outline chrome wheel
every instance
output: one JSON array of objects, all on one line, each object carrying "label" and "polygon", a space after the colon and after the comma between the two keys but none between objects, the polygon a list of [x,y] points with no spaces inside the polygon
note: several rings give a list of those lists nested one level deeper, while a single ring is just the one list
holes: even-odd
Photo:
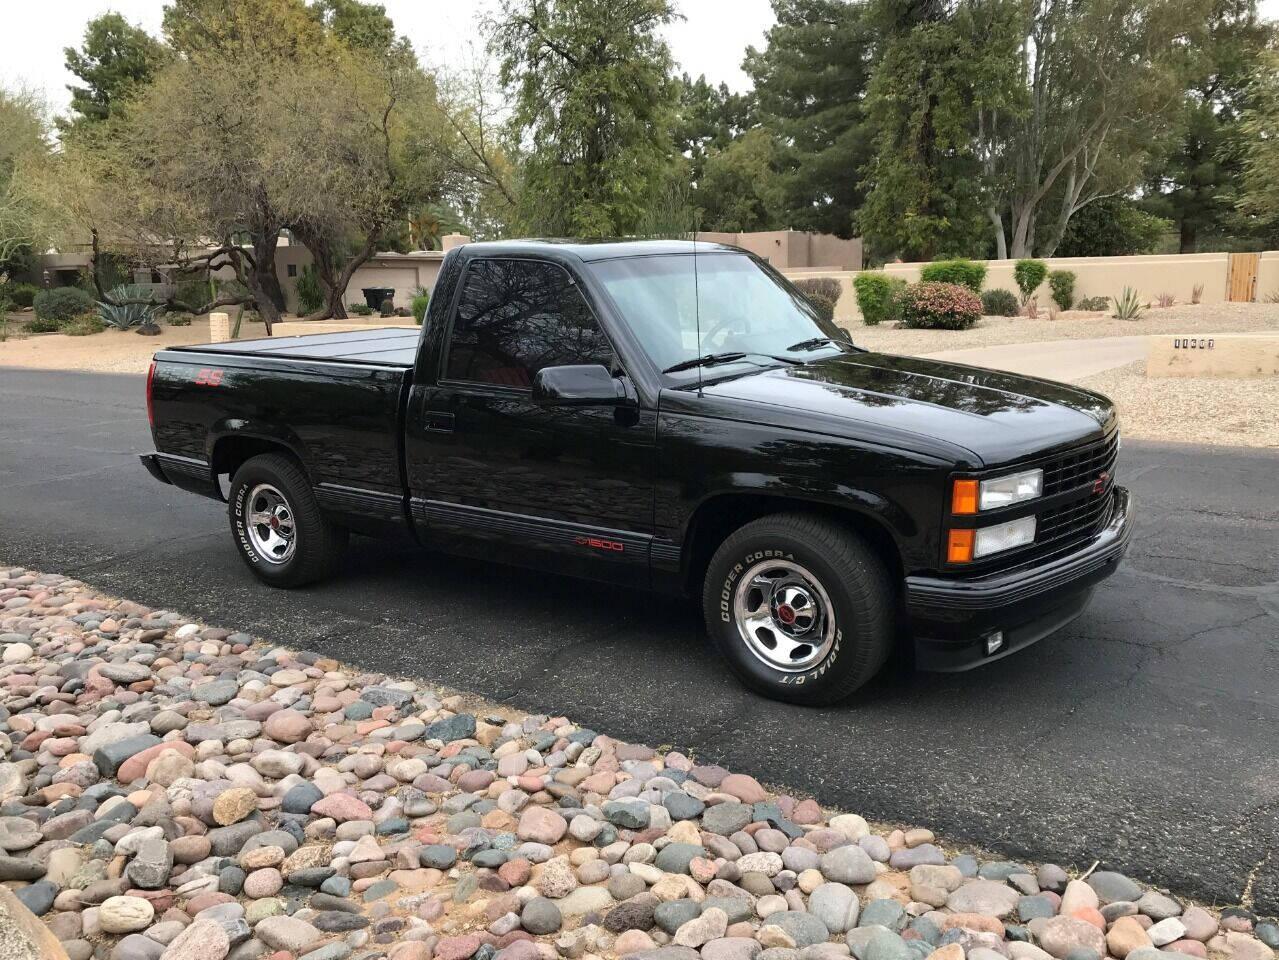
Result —
[{"label": "chrome wheel", "polygon": [[292,557],[296,546],[296,530],[293,511],[289,503],[276,487],[265,483],[253,486],[246,500],[245,529],[254,552],[268,563],[283,564]]},{"label": "chrome wheel", "polygon": [[835,633],[834,611],[827,593],[815,577],[803,567],[791,561],[768,559],[755,564],[746,571],[735,591],[733,609],[737,630],[753,654],[769,667],[786,672],[800,672],[810,669],[824,660],[834,643]]}]

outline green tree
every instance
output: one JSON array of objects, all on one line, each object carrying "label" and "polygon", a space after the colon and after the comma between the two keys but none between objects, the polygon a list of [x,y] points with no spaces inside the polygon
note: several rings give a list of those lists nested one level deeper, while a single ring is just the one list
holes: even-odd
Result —
[{"label": "green tree", "polygon": [[1187,87],[1181,103],[1180,132],[1170,151],[1151,159],[1146,208],[1175,222],[1181,253],[1195,252],[1202,236],[1219,238],[1232,228],[1233,200],[1239,189],[1242,147],[1239,117],[1247,102],[1249,86],[1261,66],[1262,54],[1274,35],[1274,26],[1258,18],[1256,0],[1212,0],[1210,14],[1199,42],[1187,48]]},{"label": "green tree", "polygon": [[676,149],[688,159],[691,179],[695,184],[702,178],[708,152],[725,149],[754,124],[754,100],[751,94],[735,94],[723,83],[714,86],[702,75],[695,80],[685,73],[679,81],[678,107],[674,130]]},{"label": "green tree", "polygon": [[23,90],[10,90],[0,87],[0,264],[8,268],[23,253],[32,249],[43,233],[41,206],[38,196],[32,189],[32,180],[50,161],[45,105],[35,93]]},{"label": "green tree", "polygon": [[867,117],[874,132],[874,155],[864,170],[867,199],[858,219],[869,246],[880,258],[896,253],[909,260],[928,260],[940,255],[980,256],[985,250],[984,203],[985,170],[977,136],[982,110],[1003,108],[1009,96],[1005,63],[1015,52],[1016,36],[1007,28],[1013,4],[1004,0],[973,0],[954,11],[940,2],[899,3],[894,0],[878,0],[871,9],[880,45],[866,100]]},{"label": "green tree", "polygon": [[353,50],[386,55],[401,45],[396,33],[394,24],[381,4],[365,3],[358,0],[316,0],[310,9],[344,45]]},{"label": "green tree", "polygon": [[1176,232],[1176,227],[1172,222],[1149,213],[1131,199],[1124,197],[1105,197],[1097,200],[1080,209],[1071,219],[1056,250],[1056,255],[1064,257],[1095,256],[1122,256],[1155,253],[1166,237]]},{"label": "green tree", "polygon": [[1242,179],[1236,204],[1250,232],[1271,237],[1279,230],[1279,52],[1267,52],[1250,91],[1250,104],[1242,113],[1240,128],[1243,134]]},{"label": "green tree", "polygon": [[758,121],[787,147],[777,159],[785,177],[785,219],[795,228],[852,236],[855,214],[865,198],[858,171],[870,158],[872,146],[862,104],[871,65],[872,34],[867,24],[866,4],[832,0],[772,0],[777,23],[768,30],[766,49],[748,48],[743,66],[754,82]]},{"label": "green tree", "polygon": [[778,229],[783,226],[785,186],[777,167],[778,150],[769,131],[756,127],[722,149],[714,150],[705,158],[703,173],[697,184],[693,202],[701,211],[701,228],[713,231],[741,232]]},{"label": "green tree", "polygon": [[80,124],[104,120],[109,116],[114,105],[126,99],[134,91],[146,84],[167,59],[167,52],[162,44],[141,28],[131,24],[119,13],[105,13],[88,22],[80,49],[64,48],[66,69],[81,80],[84,85],[69,85],[71,117],[58,123],[64,132]]},{"label": "green tree", "polygon": [[511,125],[527,148],[522,158],[518,217],[525,230],[556,235],[603,236],[629,233],[636,227],[673,161],[671,132],[675,111],[676,85],[670,75],[672,58],[658,31],[676,16],[668,0],[504,0],[500,18],[492,25],[492,47],[501,61],[500,80],[513,95]]}]

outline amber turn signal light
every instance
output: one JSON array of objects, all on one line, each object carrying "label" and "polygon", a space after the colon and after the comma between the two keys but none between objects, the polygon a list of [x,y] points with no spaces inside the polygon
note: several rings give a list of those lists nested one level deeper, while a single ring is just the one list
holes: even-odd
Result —
[{"label": "amber turn signal light", "polygon": [[972,561],[975,533],[974,529],[951,529],[948,536],[947,559],[948,563],[967,563]]},{"label": "amber turn signal light", "polygon": [[979,489],[979,481],[975,479],[956,479],[953,484],[952,503],[951,510],[953,514],[974,514],[978,513]]}]

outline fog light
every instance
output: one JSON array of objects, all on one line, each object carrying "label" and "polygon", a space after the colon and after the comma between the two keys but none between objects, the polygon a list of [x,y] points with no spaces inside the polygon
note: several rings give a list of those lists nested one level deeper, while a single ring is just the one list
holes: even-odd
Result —
[{"label": "fog light", "polygon": [[1004,641],[1003,635],[1001,631],[996,631],[985,636],[985,649],[986,655],[992,655],[1002,648]]}]

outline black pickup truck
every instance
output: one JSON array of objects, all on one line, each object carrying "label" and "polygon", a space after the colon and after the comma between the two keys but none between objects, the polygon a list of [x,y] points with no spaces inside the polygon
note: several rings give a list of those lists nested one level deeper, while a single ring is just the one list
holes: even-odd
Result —
[{"label": "black pickup truck", "polygon": [[894,649],[904,649],[923,669],[962,670],[1007,655],[1062,627],[1082,612],[1096,584],[1115,570],[1131,537],[1129,494],[1113,480],[1120,439],[1115,411],[1108,399],[1080,388],[996,371],[863,351],[763,261],[732,247],[664,241],[609,243],[522,241],[468,244],[446,255],[422,330],[386,329],[173,348],[157,353],[146,384],[155,451],[141,458],[154,478],[228,503],[233,539],[250,570],[268,585],[298,587],[334,571],[349,533],[409,538],[432,548],[666,593],[700,596],[709,633],[741,679],[764,694],[806,704],[845,698],[874,675]]}]

